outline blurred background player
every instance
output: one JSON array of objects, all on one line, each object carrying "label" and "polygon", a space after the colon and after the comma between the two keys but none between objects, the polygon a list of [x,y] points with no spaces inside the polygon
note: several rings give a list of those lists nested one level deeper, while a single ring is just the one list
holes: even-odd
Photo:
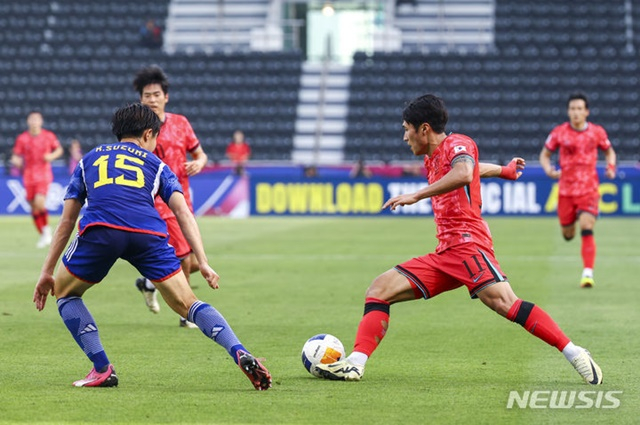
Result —
[{"label": "blurred background player", "polygon": [[37,111],[33,111],[28,114],[26,122],[28,129],[19,135],[16,139],[11,158],[12,165],[22,169],[23,183],[26,193],[26,198],[31,208],[31,214],[40,237],[37,243],[37,248],[43,248],[51,243],[51,232],[48,222],[48,212],[46,208],[46,199],[49,187],[53,179],[51,163],[62,155],[64,151],[57,137],[53,132],[43,128],[43,115]]},{"label": "blurred background player", "polygon": [[69,175],[73,174],[75,168],[83,156],[82,149],[79,139],[73,138],[70,142],[68,149],[68,165]]},{"label": "blurred background player", "polygon": [[[49,294],[56,295],[59,314],[79,346],[94,365],[86,377],[73,383],[77,387],[112,387],[118,385],[118,377],[103,348],[96,323],[82,300],[84,292],[103,280],[118,258],[126,259],[143,274],[151,278],[167,303],[173,310],[195,322],[205,335],[223,347],[250,380],[257,390],[266,390],[271,387],[271,377],[268,371],[246,350],[222,315],[210,305],[197,299],[190,287],[173,248],[169,243],[166,225],[154,207],[153,200],[157,194],[169,205],[199,261],[199,270],[211,288],[217,289],[219,277],[208,263],[197,224],[182,192],[182,186],[168,167],[152,154],[161,125],[157,115],[149,108],[138,103],[118,109],[112,117],[112,131],[120,143],[98,146],[84,157],[72,176],[66,194],[62,215],[35,289],[33,299],[38,310],[44,309]],[[78,234],[67,250],[54,280],[54,269],[69,239],[85,201],[87,206],[78,227]]]},{"label": "blurred background player", "polygon": [[[169,82],[164,72],[160,67],[153,65],[141,69],[137,74],[133,82],[134,89],[139,93],[141,103],[150,107],[158,116],[162,124],[154,152],[176,175],[182,187],[184,196],[188,206],[193,211],[189,185],[189,177],[200,173],[207,163],[208,158],[193,130],[191,125],[185,116],[164,111],[169,99]],[[181,261],[183,271],[189,281],[189,275],[198,269],[197,260],[194,255],[178,224],[174,214],[162,199],[156,198],[155,205],[160,215],[167,224],[170,244],[175,248],[176,254]],[[158,303],[154,285],[145,277],[136,279],[136,286],[144,296],[146,305],[152,313],[158,313],[160,308]],[[194,324],[181,317],[180,322],[181,327],[196,328]],[[187,160],[187,154],[191,156],[191,160]]]},{"label": "blurred background player", "polygon": [[349,176],[351,178],[372,178],[373,174],[370,168],[366,164],[365,160],[361,155],[350,171]]},{"label": "blurred background player", "polygon": [[[540,154],[539,161],[546,174],[553,179],[559,179],[559,192],[557,212],[563,237],[569,242],[575,235],[575,226],[577,220],[581,233],[581,253],[583,264],[583,270],[580,286],[584,288],[592,287],[594,283],[593,272],[596,254],[596,245],[594,237],[594,229],[599,210],[599,180],[597,172],[598,149],[603,150],[605,154],[606,164],[605,176],[612,180],[616,174],[616,154],[603,127],[586,121],[589,115],[589,105],[586,95],[580,93],[570,94],[567,104],[569,121],[554,128],[549,135]],[[556,169],[551,163],[552,154],[558,150],[560,169]]]},{"label": "blurred background player", "polygon": [[154,19],[148,19],[145,23],[140,29],[139,33],[140,37],[140,41],[143,46],[150,48],[158,48],[162,47],[163,41],[162,27],[158,25]]},{"label": "blurred background player", "polygon": [[317,364],[316,371],[325,378],[337,380],[360,380],[365,370],[365,364],[388,331],[391,304],[422,298],[429,299],[441,293],[466,286],[472,299],[477,297],[488,307],[508,320],[519,324],[532,334],[561,352],[588,384],[602,383],[602,372],[585,348],[574,345],[549,315],[540,307],[517,297],[495,258],[492,239],[488,225],[481,216],[481,198],[480,177],[499,177],[516,180],[525,161],[517,158],[506,166],[479,163],[477,143],[465,135],[445,132],[448,116],[444,102],[435,95],[423,95],[408,104],[402,113],[404,133],[403,139],[415,156],[423,156],[429,185],[415,192],[396,196],[385,202],[382,209],[414,204],[423,199],[431,198],[438,242],[435,252],[414,258],[398,265],[378,276],[367,290],[363,317],[358,327],[353,352],[345,359],[329,364]]},{"label": "blurred background player", "polygon": [[233,133],[233,137],[228,145],[225,153],[227,158],[232,162],[234,169],[234,174],[241,176],[245,174],[245,166],[251,155],[251,150],[250,146],[246,140],[243,131],[237,130]]}]

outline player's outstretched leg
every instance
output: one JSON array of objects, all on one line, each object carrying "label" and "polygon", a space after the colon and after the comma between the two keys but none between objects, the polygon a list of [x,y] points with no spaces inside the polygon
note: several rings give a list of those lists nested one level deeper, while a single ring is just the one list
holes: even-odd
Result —
[{"label": "player's outstretched leg", "polygon": [[382,340],[387,332],[390,314],[390,303],[381,299],[370,297],[366,297],[365,302],[364,313],[358,327],[353,352],[345,359],[329,364],[320,364],[316,366],[316,372],[324,378],[334,380],[357,381],[361,379],[364,373],[366,362]]},{"label": "player's outstretched leg", "polygon": [[[147,307],[151,312],[157,314],[160,310],[160,306],[157,299],[157,291],[154,284],[143,276],[136,279],[135,284],[136,288],[142,293]],[[179,321],[179,325],[181,328],[194,329],[198,329],[198,326],[184,318],[180,316]]]},{"label": "player's outstretched leg", "polygon": [[57,299],[58,310],[61,317],[69,331],[85,354],[93,364],[93,368],[90,372],[84,379],[74,382],[73,385],[79,387],[83,386],[94,387],[110,387],[118,385],[118,378],[113,367],[110,363],[100,341],[98,329],[93,318],[80,297],[70,296]]},{"label": "player's outstretched leg", "polygon": [[583,348],[573,344],[556,323],[544,310],[533,304],[519,299],[517,299],[508,312],[506,318],[519,324],[532,334],[543,340],[548,344],[557,348],[573,366],[587,383],[597,385],[602,383],[602,373],[600,368],[591,357],[590,353]]},{"label": "player's outstretched leg", "polygon": [[580,353],[573,357],[570,361],[573,366],[576,370],[588,384],[595,385],[600,385],[603,381],[602,373],[600,368],[592,358],[588,350],[576,346],[580,351]]},{"label": "player's outstretched leg", "polygon": [[271,376],[268,370],[261,364],[259,360],[249,353],[239,349],[236,354],[237,356],[236,362],[241,369],[253,384],[255,389],[261,391],[271,388],[272,380]]},{"label": "player's outstretched leg", "polygon": [[257,390],[266,390],[271,387],[271,376],[268,371],[241,343],[223,316],[212,306],[204,302],[198,300],[193,303],[189,309],[187,319],[197,325],[205,335],[226,349],[227,351],[252,383]]}]

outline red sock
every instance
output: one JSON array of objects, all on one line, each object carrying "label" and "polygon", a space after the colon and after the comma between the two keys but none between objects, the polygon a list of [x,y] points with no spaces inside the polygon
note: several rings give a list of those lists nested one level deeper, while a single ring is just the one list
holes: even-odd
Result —
[{"label": "red sock", "polygon": [[563,350],[570,340],[563,332],[552,318],[542,309],[531,303],[518,299],[512,306],[507,315],[507,319],[515,322],[521,325],[528,331],[535,336],[561,351]]},{"label": "red sock", "polygon": [[43,227],[46,227],[48,224],[48,210],[45,209],[42,213],[41,211],[41,223]]},{"label": "red sock", "polygon": [[586,231],[582,233],[582,242],[581,251],[583,262],[584,268],[589,268],[593,269],[594,267],[596,252],[596,246],[594,237],[591,231],[585,235]]},{"label": "red sock", "polygon": [[42,233],[42,228],[43,226],[41,224],[40,213],[32,213],[32,218],[37,229],[39,233]]},{"label": "red sock", "polygon": [[388,328],[390,304],[386,301],[374,298],[366,298],[365,303],[365,311],[362,319],[358,327],[356,338],[353,351],[360,352],[370,356],[377,347],[385,335]]},{"label": "red sock", "polygon": [[47,224],[48,218],[48,214],[45,212],[41,212],[37,214],[36,218],[37,222],[37,226],[39,230],[40,233],[42,233],[43,229]]}]

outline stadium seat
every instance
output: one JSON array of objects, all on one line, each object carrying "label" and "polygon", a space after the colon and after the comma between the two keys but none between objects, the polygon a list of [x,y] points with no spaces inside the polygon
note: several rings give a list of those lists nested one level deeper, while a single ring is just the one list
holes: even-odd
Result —
[{"label": "stadium seat", "polygon": [[[368,161],[378,157],[388,161],[397,156],[391,148],[373,152],[361,148],[375,136],[361,137],[372,126],[379,132],[376,136],[388,141],[398,137],[392,126],[374,127],[376,123],[386,119],[390,122],[399,114],[399,110],[381,112],[374,106],[391,101],[391,95],[383,90],[371,90],[371,86],[392,85],[395,77],[389,70],[389,58],[409,65],[402,67],[404,80],[415,81],[414,72],[424,76],[419,87],[426,87],[432,81],[433,91],[445,97],[452,120],[448,129],[470,132],[482,142],[483,154],[490,158],[506,158],[515,152],[535,161],[545,137],[554,125],[566,119],[564,103],[569,93],[578,89],[586,89],[593,103],[592,115],[609,130],[613,139],[638,141],[638,135],[631,130],[640,126],[636,124],[638,94],[637,57],[626,53],[619,28],[601,22],[622,22],[621,0],[605,5],[599,2],[588,2],[575,9],[577,18],[568,15],[575,10],[557,2],[519,2],[517,6],[505,0],[496,2],[496,43],[499,48],[490,58],[472,54],[425,55],[425,61],[415,61],[415,54],[355,54],[351,77],[352,81],[347,135],[346,158],[362,153]],[[640,152],[624,145],[617,145],[626,157],[640,160]],[[408,101],[416,92],[405,92],[398,87],[393,93]]]},{"label": "stadium seat", "polygon": [[[624,0],[586,0],[573,4],[551,0],[495,1],[495,47],[486,54],[467,49],[432,48],[414,52],[371,53],[355,52],[351,69],[346,136],[345,157],[372,160],[410,159],[410,154],[399,149],[400,129],[398,119],[405,101],[426,90],[444,96],[451,114],[450,130],[469,131],[482,142],[483,156],[500,159],[516,150],[529,159],[537,159],[540,146],[552,126],[567,118],[564,104],[570,91],[585,89],[592,102],[592,119],[606,127],[622,159],[640,159],[637,117],[639,96],[638,51],[627,49]],[[41,108],[62,141],[81,133],[87,147],[111,137],[106,116],[123,103],[138,99],[130,84],[135,72],[145,64],[158,63],[171,78],[171,109],[188,116],[208,153],[222,149],[236,128],[246,129],[248,140],[255,140],[255,159],[290,158],[303,57],[300,52],[219,52],[194,49],[192,54],[182,53],[171,55],[138,45],[137,30],[148,15],[162,20],[167,16],[170,0],[126,2],[122,0],[43,2],[0,1],[0,75],[3,137],[14,137],[28,108]],[[640,8],[634,7],[632,21],[635,46],[640,46]]]}]

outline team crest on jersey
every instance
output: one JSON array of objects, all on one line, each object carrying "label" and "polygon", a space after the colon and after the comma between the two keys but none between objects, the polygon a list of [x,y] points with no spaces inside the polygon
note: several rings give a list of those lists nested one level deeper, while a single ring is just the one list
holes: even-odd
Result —
[{"label": "team crest on jersey", "polygon": [[453,149],[455,154],[466,151],[466,147],[464,146],[454,146]]}]

